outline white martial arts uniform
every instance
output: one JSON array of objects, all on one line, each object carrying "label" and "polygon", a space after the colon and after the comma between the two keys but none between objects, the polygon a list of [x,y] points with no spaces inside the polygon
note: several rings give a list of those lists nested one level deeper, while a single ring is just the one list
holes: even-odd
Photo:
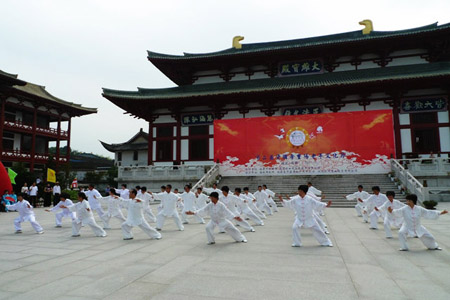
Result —
[{"label": "white martial arts uniform", "polygon": [[35,215],[33,209],[33,208],[27,200],[21,200],[23,201],[18,201],[17,203],[10,205],[6,205],[6,208],[10,211],[14,210],[18,212],[20,216],[14,219],[14,224],[16,232],[20,232],[22,231],[21,227],[21,223],[24,222],[28,221],[36,232],[39,233],[43,232],[43,229],[37,221],[36,222]]},{"label": "white martial arts uniform", "polygon": [[119,193],[121,198],[124,199],[129,199],[129,190],[125,188],[126,189],[116,189],[116,192]]},{"label": "white martial arts uniform", "polygon": [[208,200],[208,196],[203,193],[199,194],[194,194],[196,195],[195,206],[198,208],[196,209],[200,209],[207,205]]},{"label": "white martial arts uniform", "polygon": [[421,217],[428,219],[437,219],[441,213],[441,211],[433,210],[428,210],[422,207],[416,205],[412,208],[406,204],[404,207],[397,209],[393,210],[392,214],[394,214],[398,217],[403,217],[403,223],[401,228],[399,232],[399,239],[401,250],[408,250],[409,248],[407,242],[407,236],[409,232],[414,233],[422,242],[428,249],[434,249],[438,248],[438,244],[436,243],[435,239],[431,233],[421,224]]},{"label": "white martial arts uniform", "polygon": [[[195,204],[196,200],[196,198],[195,194],[191,191],[187,192],[183,192],[180,196],[183,202],[183,208],[181,213],[181,217],[184,225],[189,223],[187,217],[186,212],[189,211],[194,211],[198,209]],[[194,216],[198,223],[204,224],[205,223],[204,219],[199,216],[195,215]]]},{"label": "white martial arts uniform", "polygon": [[[403,223],[403,218],[395,215],[388,212],[388,208],[390,207],[393,209],[398,209],[403,207],[407,205],[399,201],[394,199],[393,202],[389,201],[389,200],[384,203],[381,207],[378,207],[379,210],[383,212],[385,216],[384,219],[384,225],[385,233],[387,238],[392,238],[391,226],[393,226],[397,228],[400,228]],[[372,224],[372,219],[371,222]]]},{"label": "white martial arts uniform", "polygon": [[254,221],[257,225],[263,226],[265,224],[264,223],[261,218],[258,217],[252,210],[249,206],[248,203],[247,197],[243,194],[242,193],[239,197],[239,199],[240,201],[236,203],[238,208],[241,212],[241,214],[243,214]]},{"label": "white martial arts uniform", "polygon": [[[122,225],[122,232],[125,239],[132,239],[133,237],[131,230],[134,226],[139,226],[147,235],[153,239],[161,239],[161,234],[148,224],[144,217],[144,210],[145,204],[144,200],[136,198],[132,199],[117,198],[128,205],[128,213],[126,221]],[[141,200],[140,203],[136,200]]]},{"label": "white martial arts uniform", "polygon": [[[219,201],[223,202],[227,208],[229,210],[233,213],[234,217],[229,220],[231,221],[233,220],[243,228],[250,231],[254,231],[254,229],[246,220],[242,219],[242,221],[239,221],[235,219],[232,219],[236,216],[239,216],[240,214],[237,209],[236,205],[241,203],[242,202],[239,197],[236,196],[232,194],[228,193],[226,197],[223,193],[223,195],[219,197]],[[225,229],[223,228],[219,226],[219,230]]]},{"label": "white martial arts uniform", "polygon": [[109,227],[105,217],[105,213],[102,208],[100,203],[99,202],[96,198],[98,198],[102,197],[100,193],[95,189],[90,190],[84,191],[85,195],[87,196],[90,207],[92,210],[96,211],[102,221],[104,226],[102,227],[107,228]]},{"label": "white martial arts uniform", "polygon": [[346,199],[350,201],[355,200],[357,201],[357,204],[355,205],[355,209],[357,213],[357,216],[361,217],[362,216],[363,204],[357,200],[360,199],[365,200],[370,197],[370,194],[365,191],[360,191],[362,192],[357,191],[356,193],[350,194],[346,196]]},{"label": "white martial arts uniform", "polygon": [[103,218],[105,223],[106,224],[105,229],[109,229],[111,228],[109,222],[112,217],[119,219],[122,223],[126,220],[123,214],[121,208],[121,204],[122,206],[121,200],[112,196],[107,196],[109,197],[97,197],[96,199],[102,202],[107,204],[108,209]]},{"label": "white martial arts uniform", "polygon": [[296,217],[294,223],[292,227],[293,233],[293,246],[302,246],[300,231],[299,229],[303,227],[312,229],[313,235],[320,244],[324,246],[332,246],[332,242],[330,240],[325,234],[319,225],[314,217],[314,210],[317,210],[321,207],[326,207],[326,203],[319,202],[308,196],[303,197],[299,196],[294,196],[291,200],[283,201],[283,205],[294,210],[296,213]]},{"label": "white martial arts uniform", "polygon": [[215,204],[212,201],[200,210],[195,211],[195,213],[202,217],[209,215],[211,218],[205,228],[207,236],[208,243],[215,243],[214,232],[214,227],[218,226],[224,229],[227,233],[231,235],[234,240],[240,242],[246,242],[246,238],[241,233],[229,220],[236,216],[225,206],[225,204],[219,201]]},{"label": "white martial arts uniform", "polygon": [[59,211],[57,210],[61,209],[61,211],[55,214],[56,226],[59,227],[62,225],[62,218],[65,217],[70,217],[72,221],[73,222],[76,218],[76,214],[75,212],[71,212],[68,208],[61,208],[61,204],[67,207],[73,205],[73,202],[69,199],[64,200],[66,201],[59,201],[57,205],[50,209],[51,212]]},{"label": "white martial arts uniform", "polygon": [[[370,214],[374,211],[374,207],[380,207],[387,201],[388,201],[387,197],[384,194],[380,193],[377,195],[373,194],[368,198],[364,201],[363,218],[366,223],[368,222],[368,218]],[[381,213],[382,216],[384,217],[384,213]]]},{"label": "white martial arts uniform", "polygon": [[253,195],[257,201],[256,204],[256,205],[260,211],[263,211],[268,214],[271,215],[273,214],[272,211],[267,202],[269,197],[267,193],[262,190],[261,191],[257,190]]},{"label": "white martial arts uniform", "polygon": [[208,195],[209,195],[213,192],[217,192],[219,195],[220,196],[222,195],[222,191],[220,189],[216,188],[203,188],[203,192],[204,192]]},{"label": "white martial arts uniform", "polygon": [[169,217],[173,218],[175,223],[181,232],[184,228],[184,227],[181,221],[176,207],[178,202],[181,200],[177,195],[172,192],[169,193],[165,192],[161,192],[163,193],[153,194],[155,198],[161,201],[161,209],[157,215],[156,228],[161,230],[165,222],[165,218]]},{"label": "white martial arts uniform", "polygon": [[152,222],[156,222],[156,217],[153,213],[150,204],[152,202],[154,202],[154,198],[150,193],[146,192],[145,193],[141,193],[141,195],[136,197],[143,200],[144,204],[143,203],[144,216],[147,215],[151,223]]},{"label": "white martial arts uniform", "polygon": [[107,235],[105,231],[96,223],[92,210],[88,201],[84,200],[68,207],[69,211],[76,212],[76,219],[72,223],[72,236],[80,236],[79,232],[83,224],[84,225],[89,225],[93,231],[96,236],[101,237],[106,237]]},{"label": "white martial arts uniform", "polygon": [[268,195],[269,196],[267,201],[271,208],[274,212],[278,212],[278,208],[276,202],[274,201],[275,193],[276,192],[270,191],[272,190],[266,188],[265,190],[263,187],[263,191],[265,191]]},{"label": "white martial arts uniform", "polygon": [[249,192],[245,193],[245,192],[241,195],[243,195],[248,202],[247,202],[251,210],[261,219],[265,219],[267,218],[264,213],[259,210],[255,203],[256,203],[256,199],[252,193]]}]

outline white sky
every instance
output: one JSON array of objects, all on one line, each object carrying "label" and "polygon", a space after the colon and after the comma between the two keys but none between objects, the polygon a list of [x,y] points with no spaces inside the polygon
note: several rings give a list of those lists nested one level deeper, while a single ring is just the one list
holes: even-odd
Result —
[{"label": "white sky", "polygon": [[114,156],[102,147],[98,140],[110,143],[121,143],[133,136],[141,127],[148,131],[148,123],[123,114],[122,110],[101,96],[102,87],[134,91],[138,87],[157,88],[170,87],[175,85],[146,59],[146,50],[172,54],[211,52],[230,48],[233,36],[240,35],[245,37],[244,43],[275,41],[339,33],[362,29],[358,22],[364,19],[372,19],[375,30],[384,31],[405,29],[427,25],[436,22],[442,24],[450,22],[450,0],[413,0],[379,1],[333,0],[321,1],[279,0],[275,1],[259,0],[192,0],[188,1],[130,0],[125,1],[107,0],[79,0],[75,1],[47,0],[0,0],[0,70],[19,75],[20,79],[45,86],[48,91],[57,97],[89,107],[99,108],[97,114],[72,119],[72,149],[109,156]]}]

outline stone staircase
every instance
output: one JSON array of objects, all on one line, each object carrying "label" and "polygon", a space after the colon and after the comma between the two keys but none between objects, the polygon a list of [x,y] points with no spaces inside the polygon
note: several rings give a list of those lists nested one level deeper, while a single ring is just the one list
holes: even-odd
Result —
[{"label": "stone staircase", "polygon": [[277,193],[284,195],[296,195],[299,184],[305,184],[309,181],[327,197],[323,201],[333,200],[332,207],[354,207],[357,201],[347,201],[343,196],[356,192],[359,184],[363,185],[365,191],[371,193],[371,187],[376,185],[380,187],[382,194],[390,190],[396,193],[396,200],[405,201],[405,196],[401,194],[396,186],[386,174],[371,174],[369,175],[326,175],[304,176],[266,176],[244,177],[223,177],[219,183],[219,187],[227,185],[232,191],[236,187],[243,187],[248,186],[252,193],[257,190],[258,185],[266,184],[269,189]]}]

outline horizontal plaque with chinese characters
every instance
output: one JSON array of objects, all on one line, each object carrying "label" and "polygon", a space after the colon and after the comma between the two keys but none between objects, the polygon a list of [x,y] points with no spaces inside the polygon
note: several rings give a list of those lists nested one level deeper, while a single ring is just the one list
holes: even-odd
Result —
[{"label": "horizontal plaque with chinese characters", "polygon": [[278,73],[280,77],[295,75],[301,75],[318,74],[323,73],[323,64],[322,60],[316,59],[308,60],[290,62],[284,62],[279,64],[278,69]]},{"label": "horizontal plaque with chinese characters", "polygon": [[296,107],[292,108],[288,108],[284,109],[283,114],[284,115],[297,115],[314,114],[318,114],[323,112],[322,106],[318,105],[318,106]]},{"label": "horizontal plaque with chinese characters", "polygon": [[446,111],[448,108],[448,101],[447,97],[443,96],[437,96],[435,97],[425,97],[421,98],[403,99],[401,101],[401,113],[418,113],[427,112]]},{"label": "horizontal plaque with chinese characters", "polygon": [[214,119],[214,115],[211,113],[200,113],[196,114],[188,114],[182,115],[181,120],[182,126],[206,125],[213,124]]}]

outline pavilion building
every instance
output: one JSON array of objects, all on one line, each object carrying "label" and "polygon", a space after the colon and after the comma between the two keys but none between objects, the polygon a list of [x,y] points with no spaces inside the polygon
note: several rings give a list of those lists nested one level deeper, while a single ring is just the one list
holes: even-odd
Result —
[{"label": "pavilion building", "polygon": [[450,88],[450,24],[439,25],[433,24],[417,28],[395,31],[371,31],[371,21],[363,21],[366,29],[351,32],[293,40],[246,44],[241,44],[242,37],[234,37],[232,48],[212,53],[171,55],[148,51],[148,60],[178,86],[160,89],[140,88],[135,91],[124,91],[103,88],[103,96],[132,115],[148,121],[147,156],[146,162],[139,159],[139,165],[167,166],[184,164],[209,165],[214,163],[214,142],[213,121],[219,119],[251,118],[256,117],[362,111],[389,109],[393,112],[393,130],[395,138],[395,152],[391,155],[398,158],[427,156],[432,152],[446,158],[450,153],[450,129],[448,103]]},{"label": "pavilion building", "polygon": [[[49,144],[51,143],[57,148],[53,159],[58,167],[69,162],[70,150],[71,118],[96,113],[98,109],[92,108],[87,108],[77,104],[57,98],[46,91],[45,87],[21,80],[15,75],[0,71],[0,135],[2,139],[0,146],[0,159],[5,166],[11,167],[13,162],[22,162],[32,172],[37,169],[42,170],[49,160]],[[62,147],[68,148],[64,153],[59,152]]]}]

